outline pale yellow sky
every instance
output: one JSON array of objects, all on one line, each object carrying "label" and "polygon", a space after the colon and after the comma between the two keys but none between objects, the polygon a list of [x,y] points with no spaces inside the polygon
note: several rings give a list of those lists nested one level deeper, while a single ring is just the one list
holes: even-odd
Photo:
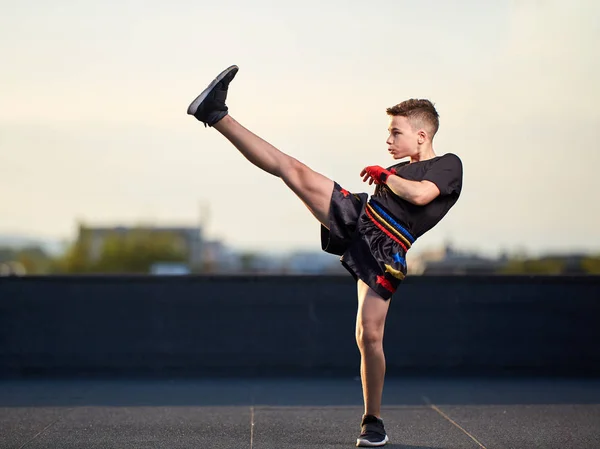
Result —
[{"label": "pale yellow sky", "polygon": [[441,127],[433,146],[438,154],[453,152],[462,158],[465,170],[463,196],[444,220],[413,247],[419,251],[450,240],[460,247],[492,253],[523,248],[531,252],[578,250],[600,252],[599,145],[600,136],[599,85],[600,4],[593,1],[516,0],[511,2],[373,1],[290,2],[258,0],[251,2],[159,1],[1,1],[0,36],[0,234],[21,234],[53,239],[73,238],[77,218],[92,224],[197,224],[202,203],[209,204],[208,233],[238,247],[280,250],[320,248],[318,224],[282,182],[253,167],[222,137],[185,114],[188,103],[225,67],[237,63],[241,70],[232,84],[228,101],[232,116],[275,145],[354,191],[372,191],[358,175],[364,165],[391,165],[386,149],[387,107],[414,96],[434,100],[441,116]]}]

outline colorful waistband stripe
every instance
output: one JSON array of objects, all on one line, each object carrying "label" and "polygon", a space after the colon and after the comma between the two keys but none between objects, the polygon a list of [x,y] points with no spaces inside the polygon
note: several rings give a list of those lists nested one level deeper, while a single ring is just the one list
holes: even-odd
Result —
[{"label": "colorful waistband stripe", "polygon": [[[389,237],[396,242],[401,245],[406,253],[410,247],[410,242],[390,225],[379,217],[373,208],[368,204],[365,210],[367,215],[376,226],[381,230]],[[376,215],[379,218],[375,218]]]},{"label": "colorful waistband stripe", "polygon": [[405,228],[398,223],[389,215],[374,201],[369,201],[369,204],[382,216],[399,231],[403,233],[404,236],[408,239],[411,244],[414,243],[415,239]]},{"label": "colorful waistband stripe", "polygon": [[[373,206],[377,207],[378,206],[369,202],[367,205],[366,210],[369,214],[368,214],[371,219],[378,222],[377,224],[383,225],[387,231],[391,232],[394,236],[402,241],[406,246],[405,250],[408,250],[411,246],[414,239],[404,228],[400,227],[404,232],[394,226],[395,225],[399,226],[396,221],[392,219],[394,225],[389,222],[386,218],[379,215],[377,211]],[[391,219],[388,214],[384,212],[385,216]],[[405,233],[409,235],[410,239],[405,236]],[[378,210],[382,210],[379,206]]]}]

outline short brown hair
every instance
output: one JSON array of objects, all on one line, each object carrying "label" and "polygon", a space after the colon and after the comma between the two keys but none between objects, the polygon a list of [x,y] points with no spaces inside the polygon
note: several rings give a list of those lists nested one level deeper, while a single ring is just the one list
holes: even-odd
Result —
[{"label": "short brown hair", "polygon": [[423,99],[409,99],[387,109],[387,114],[391,116],[402,116],[406,117],[414,129],[420,128],[424,128],[429,132],[432,139],[439,127],[439,115],[434,106],[429,100]]}]

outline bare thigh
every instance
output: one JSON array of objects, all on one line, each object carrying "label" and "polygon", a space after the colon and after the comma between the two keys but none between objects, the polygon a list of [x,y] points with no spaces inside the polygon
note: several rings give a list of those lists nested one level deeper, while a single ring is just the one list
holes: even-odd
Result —
[{"label": "bare thigh", "polygon": [[385,300],[361,280],[358,280],[357,286],[358,292],[358,302],[357,321],[356,325],[357,331],[357,336],[368,342],[377,342],[383,339],[384,328],[387,314],[390,302],[389,300]]},{"label": "bare thigh", "polygon": [[329,218],[330,202],[334,187],[334,182],[325,176],[313,170],[301,162],[291,157],[282,164],[280,175],[285,184],[301,199],[318,221],[329,229]]}]

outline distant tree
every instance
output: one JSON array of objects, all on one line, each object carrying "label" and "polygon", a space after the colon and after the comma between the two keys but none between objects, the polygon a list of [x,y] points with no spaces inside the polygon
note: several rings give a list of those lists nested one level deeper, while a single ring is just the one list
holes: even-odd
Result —
[{"label": "distant tree", "polygon": [[30,246],[32,247],[14,248],[4,248],[0,249],[0,263],[16,262],[17,263],[24,268],[26,274],[47,274],[52,273],[55,261],[51,255],[50,255],[40,247],[36,246]]},{"label": "distant tree", "polygon": [[18,251],[16,260],[22,264],[26,270],[27,274],[50,274],[53,270],[54,264],[55,262],[53,258],[40,247],[30,247],[28,248],[24,248]]},{"label": "distant tree", "polygon": [[588,257],[584,257],[581,262],[581,267],[585,273],[589,274],[593,274],[600,275],[600,256],[593,257],[592,255]]},{"label": "distant tree", "polygon": [[134,230],[123,233],[116,232],[103,238],[97,257],[93,257],[91,235],[84,230],[76,242],[72,245],[58,264],[59,272],[68,273],[148,273],[152,265],[157,262],[185,262],[187,258],[187,249],[181,238],[174,233],[139,230]]},{"label": "distant tree", "polygon": [[187,258],[187,252],[183,243],[178,236],[167,232],[158,232],[134,231],[123,235],[116,234],[107,238],[104,243],[99,260],[93,266],[94,271],[108,273],[148,273],[153,264],[159,262],[185,262]]},{"label": "distant tree", "polygon": [[498,271],[502,274],[560,274],[564,272],[566,264],[565,260],[558,258],[542,258],[540,259],[512,259],[508,261],[504,267]]},{"label": "distant tree", "polygon": [[87,273],[93,271],[91,262],[90,264],[89,256],[91,253],[91,240],[89,234],[85,232],[81,232],[78,239],[68,248],[63,256],[56,261],[55,266],[55,272],[68,274]]}]

